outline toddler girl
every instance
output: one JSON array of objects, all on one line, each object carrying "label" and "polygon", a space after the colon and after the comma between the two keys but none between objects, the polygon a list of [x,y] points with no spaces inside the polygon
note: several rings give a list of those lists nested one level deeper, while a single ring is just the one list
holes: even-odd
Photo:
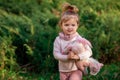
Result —
[{"label": "toddler girl", "polygon": [[[57,59],[59,63],[59,64],[60,80],[82,80],[82,72],[77,68],[76,61],[78,60],[82,60],[84,58],[89,58],[92,54],[91,48],[90,47],[88,43],[89,43],[89,41],[85,39],[84,40],[80,40],[83,41],[80,43],[85,44],[86,48],[84,52],[84,54],[80,55],[82,54],[74,54],[74,52],[70,51],[66,54],[64,53],[65,49],[66,46],[72,42],[73,42],[79,38],[82,39],[84,39],[79,37],[82,37],[78,34],[77,30],[79,25],[79,17],[77,13],[78,12],[78,8],[76,6],[68,4],[67,2],[65,5],[64,3],[63,10],[59,23],[60,29],[61,27],[61,32],[59,34],[56,38],[54,42],[53,54],[56,60]],[[87,63],[83,63],[87,66],[90,64]]]}]

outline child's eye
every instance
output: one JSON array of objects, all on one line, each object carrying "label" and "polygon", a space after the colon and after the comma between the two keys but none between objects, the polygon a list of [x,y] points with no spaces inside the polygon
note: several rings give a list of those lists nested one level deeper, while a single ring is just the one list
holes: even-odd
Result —
[{"label": "child's eye", "polygon": [[75,24],[72,24],[72,26],[75,26]]},{"label": "child's eye", "polygon": [[64,24],[64,26],[69,26],[69,24]]}]

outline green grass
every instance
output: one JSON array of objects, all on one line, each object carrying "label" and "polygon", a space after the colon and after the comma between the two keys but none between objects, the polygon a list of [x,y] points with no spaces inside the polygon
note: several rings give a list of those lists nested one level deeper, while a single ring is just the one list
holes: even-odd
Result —
[{"label": "green grass", "polygon": [[[58,70],[56,73],[52,73],[48,71],[48,73],[41,74],[43,73],[39,74],[31,73],[21,71],[15,72],[5,70],[1,70],[3,71],[0,71],[0,80],[59,80],[59,75]],[[119,80],[120,78],[120,71],[119,73],[120,69],[120,66],[119,68],[120,64],[120,63],[115,63],[117,64],[112,63],[114,64],[105,64],[104,66],[99,73],[95,76],[91,75],[83,76],[83,80]]]},{"label": "green grass", "polygon": [[104,65],[104,66],[99,73],[95,76],[89,75],[90,76],[86,76],[82,79],[87,80],[119,80],[120,78],[119,74],[120,76],[120,71],[119,73],[120,69],[119,65],[120,67],[120,65],[116,64],[111,64],[109,65]]}]

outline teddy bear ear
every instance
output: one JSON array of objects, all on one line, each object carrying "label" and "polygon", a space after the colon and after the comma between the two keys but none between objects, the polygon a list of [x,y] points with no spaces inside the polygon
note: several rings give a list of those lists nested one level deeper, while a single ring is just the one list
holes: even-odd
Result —
[{"label": "teddy bear ear", "polygon": [[72,51],[72,47],[71,46],[67,48],[67,51]]},{"label": "teddy bear ear", "polygon": [[63,54],[64,53],[65,54],[69,54],[67,53],[71,50],[70,49],[69,47],[65,47],[64,50]]}]

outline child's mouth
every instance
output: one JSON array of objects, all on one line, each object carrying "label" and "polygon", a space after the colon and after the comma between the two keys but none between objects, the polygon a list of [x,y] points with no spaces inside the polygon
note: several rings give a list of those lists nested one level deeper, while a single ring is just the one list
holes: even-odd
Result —
[{"label": "child's mouth", "polygon": [[68,30],[68,32],[72,32],[72,30]]}]

